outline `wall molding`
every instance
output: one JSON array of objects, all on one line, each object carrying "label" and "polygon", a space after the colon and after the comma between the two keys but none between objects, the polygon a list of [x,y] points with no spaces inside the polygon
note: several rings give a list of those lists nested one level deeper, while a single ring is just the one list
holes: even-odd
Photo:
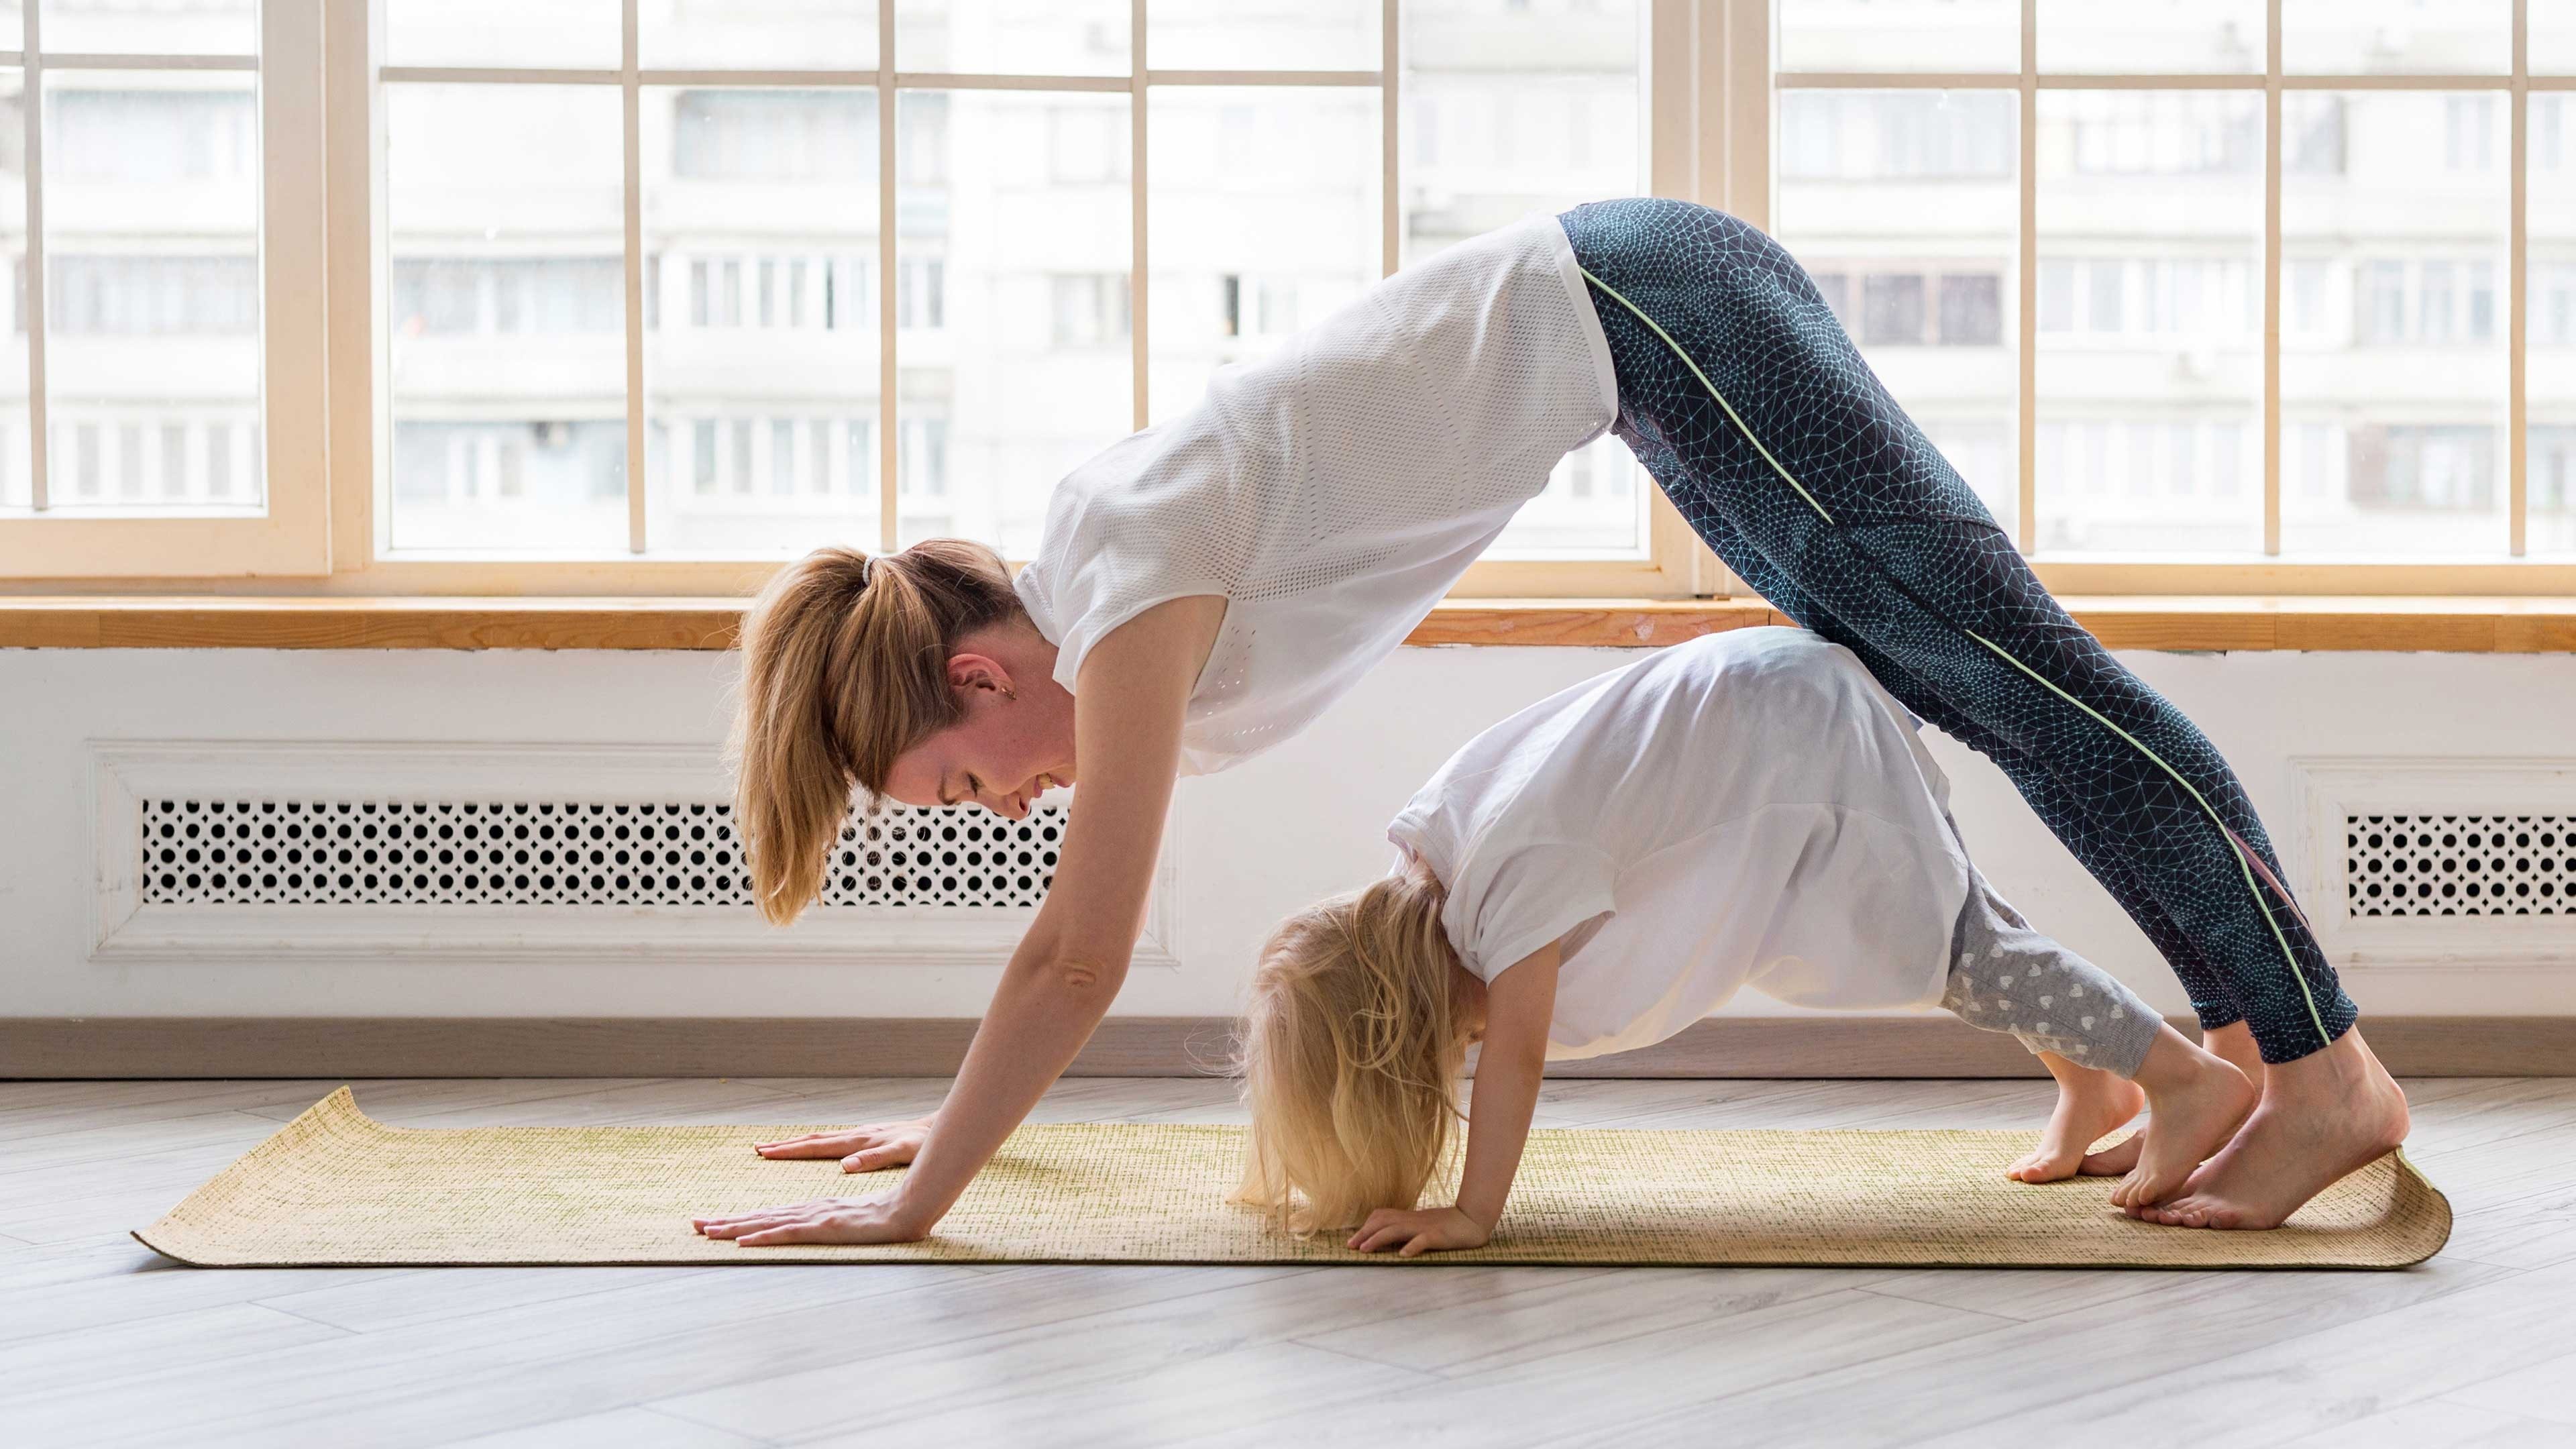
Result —
[{"label": "wall molding", "polygon": [[[953,1076],[979,1024],[973,1018],[88,1018],[0,1018],[0,1079],[77,1079],[489,1077]],[[1710,1018],[1653,1047],[1609,1057],[1551,1064],[1547,1075],[1562,1078],[2001,1078],[2045,1075],[2016,1041],[1936,1014],[1902,1017]],[[2375,1052],[2401,1077],[2576,1076],[2576,1016],[2373,1016],[2364,1025]],[[1068,1076],[1191,1076],[1223,1074],[1235,1022],[1227,1017],[1112,1017],[1102,1022]]]},{"label": "wall molding", "polygon": [[2522,916],[2363,917],[2351,914],[2345,818],[2352,814],[2576,812],[2576,756],[2482,757],[2353,755],[2290,757],[2291,812],[2299,834],[2294,883],[2320,945],[2338,969],[2467,972],[2576,968],[2576,915]]},{"label": "wall molding", "polygon": [[[719,906],[178,905],[143,901],[141,834],[144,799],[179,797],[233,800],[467,798],[486,802],[647,799],[685,804],[729,802],[732,788],[718,752],[712,748],[544,743],[96,740],[86,742],[95,804],[90,825],[95,901],[87,959],[94,965],[187,965],[320,960],[432,960],[463,965],[599,966],[680,960],[713,964],[839,964],[1003,969],[1036,914],[1036,908],[860,907],[810,910],[790,929],[773,928],[749,908]],[[1177,797],[1132,967],[1169,970],[1178,968]]]}]

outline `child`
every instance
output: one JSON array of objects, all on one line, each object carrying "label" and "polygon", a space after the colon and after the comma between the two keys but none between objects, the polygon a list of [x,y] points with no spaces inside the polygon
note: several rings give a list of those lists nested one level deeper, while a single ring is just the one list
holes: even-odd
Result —
[{"label": "child", "polygon": [[[2168,1192],[2229,1137],[2257,1099],[2240,1071],[2184,1039],[2117,980],[2031,929],[1976,873],[1946,807],[1947,781],[1915,733],[1916,722],[1849,650],[1800,627],[1725,631],[1661,651],[1536,703],[1468,742],[1390,824],[1399,858],[1385,880],[1291,916],[1264,948],[1237,1052],[1253,1128],[1239,1200],[1265,1207],[1297,1235],[1358,1224],[1351,1247],[1415,1252],[1483,1245],[1498,1221],[1531,1119],[1543,1063],[1631,1050],[1676,1034],[1748,986],[1791,1004],[1860,1010],[1943,1005],[1976,1027],[2014,1033],[2049,1066],[2061,1096],[2037,1149],[2006,1170],[2028,1183],[2120,1168],[2084,1149],[2150,1104],[2155,1128],[2113,1199],[2125,1207]],[[1449,1151],[1467,1045],[1481,1042],[1456,1206],[1412,1210]]]}]

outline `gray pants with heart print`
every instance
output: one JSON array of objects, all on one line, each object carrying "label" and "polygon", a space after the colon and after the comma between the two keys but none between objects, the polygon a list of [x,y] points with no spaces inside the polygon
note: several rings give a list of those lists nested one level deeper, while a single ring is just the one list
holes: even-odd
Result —
[{"label": "gray pants with heart print", "polygon": [[[2038,932],[1996,892],[1971,863],[1969,893],[1953,933],[1950,973],[1941,1005],[1974,1027],[2014,1034],[2033,1052],[2052,1051],[2076,1063],[2132,1077],[2158,1034],[2162,1019],[2142,999],[2099,967]],[[1954,819],[1949,828],[1966,851]]]}]

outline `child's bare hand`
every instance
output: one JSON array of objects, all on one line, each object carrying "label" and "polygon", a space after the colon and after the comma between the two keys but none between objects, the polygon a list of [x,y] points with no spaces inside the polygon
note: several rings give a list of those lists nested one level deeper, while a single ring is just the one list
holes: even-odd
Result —
[{"label": "child's bare hand", "polygon": [[1402,1210],[1383,1208],[1373,1211],[1346,1245],[1367,1253],[1391,1247],[1400,1248],[1400,1256],[1412,1257],[1426,1251],[1468,1249],[1484,1246],[1490,1239],[1490,1229],[1454,1206],[1427,1210]]},{"label": "child's bare hand", "polygon": [[756,1144],[755,1150],[764,1157],[775,1159],[839,1158],[844,1172],[872,1171],[911,1163],[926,1140],[932,1120],[926,1119],[803,1135],[777,1142]]}]

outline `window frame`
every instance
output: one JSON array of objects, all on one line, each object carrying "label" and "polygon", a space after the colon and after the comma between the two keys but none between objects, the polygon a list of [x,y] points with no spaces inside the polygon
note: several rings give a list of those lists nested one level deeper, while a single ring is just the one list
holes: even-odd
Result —
[{"label": "window frame", "polygon": [[[544,560],[429,555],[389,556],[379,510],[390,448],[390,402],[379,382],[385,323],[383,129],[383,0],[366,0],[336,13],[328,44],[332,278],[337,296],[364,295],[366,308],[335,307],[331,321],[331,493],[335,592],[402,594],[734,595],[756,589],[776,562],[662,557],[640,552],[646,494],[629,467],[629,552],[623,556]],[[1129,346],[1133,370],[1131,428],[1147,425],[1149,323],[1147,97],[1153,87],[1270,85],[1375,89],[1382,95],[1382,276],[1401,260],[1401,192],[1397,189],[1401,0],[1382,4],[1380,68],[1368,71],[1189,71],[1153,69],[1146,37],[1148,0],[1130,0],[1131,62],[1127,75],[1038,77],[891,71],[895,17],[893,0],[878,5],[878,66],[874,71],[674,71],[639,66],[635,0],[624,0],[621,64],[615,70],[517,71],[522,78],[619,86],[626,100],[629,459],[643,458],[640,188],[636,106],[641,87],[687,79],[740,84],[873,85],[881,118],[894,115],[896,93],[913,89],[1004,89],[1121,94],[1129,97],[1131,234]],[[1629,558],[1480,560],[1452,591],[1459,597],[1689,597],[1728,593],[1726,573],[1659,490],[1648,488],[1641,552]],[[1685,38],[1710,0],[1639,0],[1649,11],[1640,36],[1640,85],[1651,192],[1688,197],[1697,175],[1667,159],[1691,155],[1695,109],[1687,105],[1699,76]],[[897,398],[883,397],[875,416],[881,531],[865,545],[891,549],[898,506],[902,421]],[[893,228],[881,226],[874,275],[882,377],[895,377],[894,289],[900,285]],[[400,67],[391,80],[487,81],[510,73],[496,67]],[[879,187],[893,191],[895,127],[879,126]]]},{"label": "window frame", "polygon": [[39,580],[150,580],[220,576],[318,579],[333,570],[324,410],[327,370],[325,289],[310,284],[325,268],[323,0],[264,0],[259,9],[260,54],[252,58],[47,54],[41,44],[39,0],[25,0],[18,48],[0,52],[0,65],[21,68],[27,121],[27,319],[31,461],[40,498],[49,490],[45,346],[50,317],[43,217],[44,73],[48,70],[244,70],[257,74],[261,139],[259,261],[261,281],[260,398],[264,504],[260,514],[121,516],[108,507],[0,518],[0,576]]},{"label": "window frame", "polygon": [[[1791,72],[1776,65],[1774,0],[1703,0],[1736,12],[1729,21],[1765,59],[1759,81],[1741,65],[1727,79],[1738,90],[1759,83],[1767,127],[1785,90],[2012,89],[2019,98],[2018,377],[2017,544],[2045,585],[2060,595],[2576,595],[2576,561],[2534,561],[2527,556],[2527,245],[2528,139],[2532,93],[2576,92],[2576,74],[2533,77],[2528,68],[2529,0],[2513,0],[2510,68],[2500,73],[2334,74],[2285,72],[2282,63],[2283,0],[2265,0],[2265,58],[2262,72],[2128,75],[2038,70],[2038,0],[2020,0],[2019,69],[2013,72]],[[2281,555],[2282,437],[2280,380],[2283,330],[2282,97],[2301,91],[2479,91],[2505,94],[2508,109],[2509,259],[2504,312],[2507,363],[2506,432],[2508,549],[2495,561],[2306,561]],[[2087,551],[2082,554],[2036,553],[2038,247],[2036,221],[2038,92],[2047,90],[2206,89],[2259,92],[2264,98],[2263,378],[2260,414],[2264,498],[2263,557],[2204,562]],[[1770,224],[1772,150],[1748,147],[1722,206],[1758,226]]]},{"label": "window frame", "polygon": [[[2018,72],[1870,73],[1782,72],[1776,64],[1776,0],[1643,0],[1642,79],[1650,194],[1703,201],[1767,228],[1772,214],[1778,93],[1789,88],[1984,88],[2017,94],[2022,201],[2017,287],[2019,540],[2042,582],[2059,594],[2576,595],[2576,561],[2530,560],[2525,549],[2529,500],[2527,200],[2532,96],[2576,92],[2576,75],[2529,75],[2527,0],[2515,0],[2511,71],[2492,75],[2288,75],[2279,63],[2282,0],[2267,0],[2264,72],[2176,77],[2041,73],[2037,68],[2037,0],[2022,0]],[[2266,557],[2216,562],[2029,552],[2036,528],[2036,111],[2038,90],[2182,87],[2258,90],[2265,96],[2264,391],[2261,417]],[[2488,90],[2507,94],[2510,213],[2506,286],[2508,553],[2475,562],[2309,562],[2278,555],[2283,476],[2279,381],[2284,285],[2281,240],[2282,94],[2297,89]],[[392,435],[379,364],[385,333],[383,111],[378,92],[383,0],[266,0],[261,10],[264,518],[0,518],[0,575],[31,582],[92,581],[82,587],[254,589],[280,593],[738,596],[758,587],[775,563],[643,556],[531,561],[382,556],[377,504]],[[1748,595],[1656,490],[1648,489],[1645,556],[1610,560],[1480,560],[1452,591],[1456,597],[1663,598]],[[1127,91],[1132,107],[1134,424],[1144,424],[1148,291],[1144,106],[1150,86],[1185,84],[1317,84],[1318,72],[1155,72],[1149,63],[1144,0],[1132,7],[1130,73],[1083,79],[919,75],[923,86]],[[1383,89],[1384,266],[1401,256],[1398,111],[1402,0],[1385,0],[1379,70],[1320,74],[1332,83]],[[634,114],[628,107],[627,328],[642,327]],[[881,409],[873,429],[881,518],[895,518],[900,426]],[[629,458],[643,459],[641,341],[629,337]],[[885,229],[875,272],[881,349],[893,349],[889,289],[898,284]],[[628,3],[621,66],[607,75],[633,97],[640,72]],[[867,75],[886,116],[902,79],[881,66]],[[41,181],[41,102],[31,124],[30,199]],[[41,268],[31,268],[31,334],[43,325]],[[880,63],[892,55],[893,4],[878,14]],[[880,127],[880,176],[892,177],[893,127]],[[643,489],[629,482],[630,521],[642,517]]]}]

